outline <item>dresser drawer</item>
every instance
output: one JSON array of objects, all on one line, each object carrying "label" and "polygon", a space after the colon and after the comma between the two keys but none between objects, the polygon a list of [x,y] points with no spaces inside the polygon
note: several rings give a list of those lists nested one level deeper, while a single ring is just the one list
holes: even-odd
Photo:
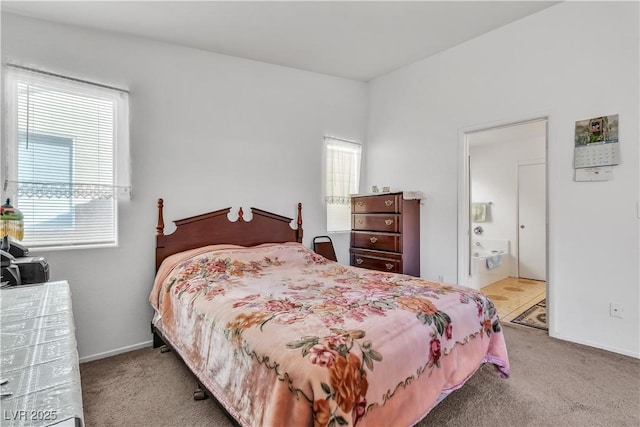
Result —
[{"label": "dresser drawer", "polygon": [[401,236],[397,234],[373,233],[367,232],[351,232],[351,246],[357,248],[361,248],[388,251],[397,252],[401,252]]},{"label": "dresser drawer", "polygon": [[373,231],[394,232],[396,233],[400,231],[400,215],[392,214],[354,214],[352,217],[352,230],[362,231],[365,230]]},{"label": "dresser drawer", "polygon": [[351,256],[351,265],[354,266],[369,269],[397,273],[402,273],[402,263],[401,258],[396,259],[394,258],[389,258],[370,253],[357,251],[352,251]]},{"label": "dresser drawer", "polygon": [[356,197],[352,198],[352,213],[401,213],[401,194],[390,194],[388,195],[384,195],[364,197]]}]

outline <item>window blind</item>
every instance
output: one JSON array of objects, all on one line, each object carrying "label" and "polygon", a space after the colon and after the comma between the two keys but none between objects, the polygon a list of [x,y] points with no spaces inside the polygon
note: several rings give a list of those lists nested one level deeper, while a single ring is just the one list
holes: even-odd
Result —
[{"label": "window blind", "polygon": [[119,158],[123,158],[121,151],[128,151],[128,98],[126,93],[87,84],[19,70],[10,70],[8,74],[8,101],[12,134],[8,148],[8,168],[5,189],[13,204],[21,210],[24,216],[24,244],[33,247],[67,247],[93,245],[115,245],[117,241],[117,197],[128,194],[128,186],[117,185],[124,179],[128,180],[127,166],[122,164],[120,182],[117,178]]}]

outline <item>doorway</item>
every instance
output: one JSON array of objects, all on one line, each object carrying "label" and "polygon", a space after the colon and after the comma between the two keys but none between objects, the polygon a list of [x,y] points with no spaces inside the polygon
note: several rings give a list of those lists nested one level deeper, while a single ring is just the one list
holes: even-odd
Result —
[{"label": "doorway", "polygon": [[[461,276],[459,282],[480,290],[492,299],[502,320],[519,322],[521,315],[531,309],[535,312],[538,324],[542,318],[545,324],[535,326],[546,330],[547,258],[546,154],[547,132],[547,118],[535,120],[470,131],[464,134],[465,176],[464,203],[459,224],[462,238],[459,256]],[[532,309],[542,303],[544,315],[540,316],[540,310]]]}]

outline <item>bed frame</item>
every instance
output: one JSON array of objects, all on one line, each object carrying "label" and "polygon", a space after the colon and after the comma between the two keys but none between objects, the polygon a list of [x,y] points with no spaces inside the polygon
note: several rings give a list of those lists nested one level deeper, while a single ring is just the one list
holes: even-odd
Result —
[{"label": "bed frame", "polygon": [[[298,202],[296,225],[295,229],[290,226],[293,219],[255,208],[250,208],[252,216],[251,221],[245,221],[243,209],[239,208],[237,221],[230,221],[228,217],[231,207],[191,217],[173,221],[177,229],[169,235],[164,235],[164,219],[163,214],[164,202],[161,198],[157,200],[158,216],[156,227],[156,272],[164,259],[176,253],[213,244],[234,244],[244,246],[254,246],[264,243],[302,242],[303,235],[302,220],[302,204]],[[172,349],[171,343],[166,340],[161,331],[151,322],[151,331],[153,335],[153,348],[162,347],[163,352]],[[199,382],[194,393],[194,399],[202,400],[208,395],[217,400],[213,394],[202,386]],[[227,413],[228,418],[234,421],[238,425],[236,420],[227,412],[223,405],[218,406]],[[179,352],[174,352],[180,359]]]}]

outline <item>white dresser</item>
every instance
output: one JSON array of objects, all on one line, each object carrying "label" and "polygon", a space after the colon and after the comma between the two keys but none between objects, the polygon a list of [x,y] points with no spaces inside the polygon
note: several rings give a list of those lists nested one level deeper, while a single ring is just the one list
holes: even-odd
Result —
[{"label": "white dresser", "polygon": [[41,283],[0,289],[0,379],[7,382],[0,386],[1,396],[0,426],[21,426],[39,427],[44,426],[83,426],[83,417],[81,383],[69,284],[65,281]]}]

